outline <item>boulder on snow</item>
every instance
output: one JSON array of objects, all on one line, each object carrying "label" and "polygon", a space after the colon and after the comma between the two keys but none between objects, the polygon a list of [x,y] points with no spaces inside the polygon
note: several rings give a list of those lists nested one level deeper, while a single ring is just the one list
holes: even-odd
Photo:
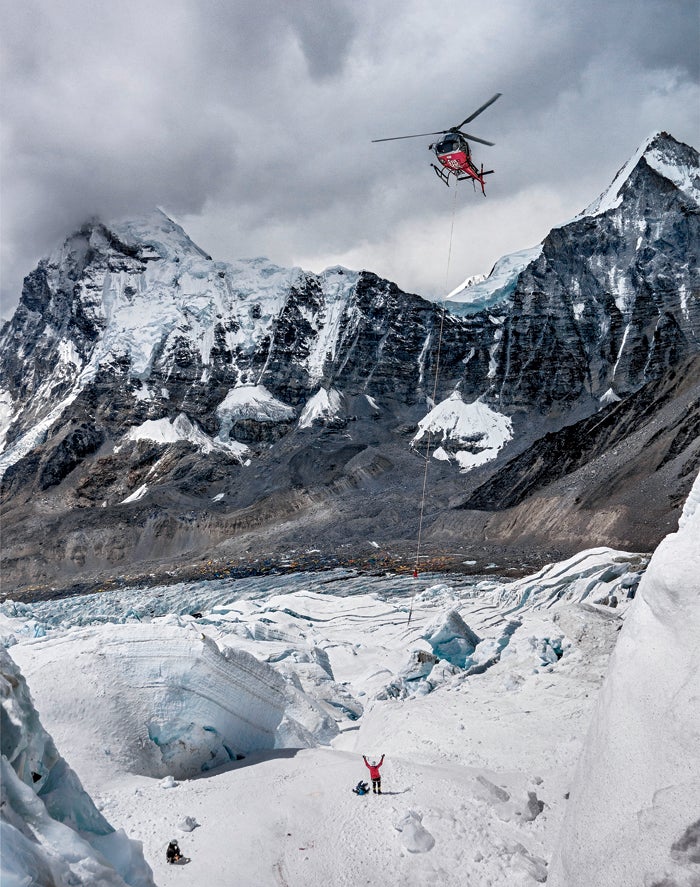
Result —
[{"label": "boulder on snow", "polygon": [[431,672],[434,666],[439,662],[439,658],[429,652],[422,650],[412,650],[408,661],[400,671],[398,677],[406,681],[416,681],[427,677]]}]

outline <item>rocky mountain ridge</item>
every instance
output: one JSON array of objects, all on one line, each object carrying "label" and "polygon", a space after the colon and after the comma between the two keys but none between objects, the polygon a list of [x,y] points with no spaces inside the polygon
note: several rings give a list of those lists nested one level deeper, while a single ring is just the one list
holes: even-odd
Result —
[{"label": "rocky mountain ridge", "polygon": [[[161,210],[143,219],[84,225],[26,278],[20,306],[0,335],[0,395],[6,582],[17,587],[116,573],[141,562],[159,571],[184,558],[247,556],[311,547],[336,555],[343,546],[365,547],[376,535],[399,561],[413,545],[426,445],[432,457],[427,542],[492,557],[520,540],[509,556],[606,542],[648,548],[666,532],[698,461],[698,369],[700,306],[697,266],[700,177],[697,152],[660,133],[645,142],[604,194],[577,218],[551,232],[540,247],[500,263],[487,280],[473,283],[470,303],[451,304],[448,312],[369,273],[331,267],[321,274],[277,267],[265,259],[214,262]],[[602,540],[595,520],[587,520],[585,480],[573,496],[547,493],[548,486],[581,471],[628,443],[627,481],[615,484],[619,501],[606,525],[614,538]],[[558,531],[523,532],[532,496],[558,502]],[[640,485],[660,478],[653,520],[646,529],[634,516]],[[647,425],[660,451],[654,467],[642,458]],[[440,364],[435,402],[431,399],[439,348]],[[38,547],[37,533],[51,541]]]}]

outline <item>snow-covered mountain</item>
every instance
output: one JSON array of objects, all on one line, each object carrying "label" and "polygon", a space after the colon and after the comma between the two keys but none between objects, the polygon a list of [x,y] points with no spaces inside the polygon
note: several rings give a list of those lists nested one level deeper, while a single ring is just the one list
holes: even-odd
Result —
[{"label": "snow-covered mountain", "polygon": [[[336,557],[343,546],[364,543],[381,526],[386,542],[398,551],[416,531],[425,447],[434,458],[428,539],[492,538],[498,546],[570,548],[608,541],[635,549],[657,543],[681,504],[698,457],[696,426],[700,316],[697,269],[698,220],[698,153],[661,133],[644,144],[601,198],[576,219],[554,230],[539,247],[499,261],[489,279],[466,288],[469,314],[441,316],[440,308],[369,273],[333,268],[319,274],[277,267],[265,259],[214,262],[161,210],[141,219],[88,223],[27,276],[19,308],[0,336],[0,417],[5,576],[21,585],[71,581],[87,573],[116,575],[139,564],[159,572],[185,554],[191,560],[218,545],[223,559],[307,546]],[[608,517],[596,527],[589,513],[603,509]],[[546,504],[530,515],[533,496]],[[642,516],[639,506],[651,498],[654,506]]]},{"label": "snow-covered mountain", "polygon": [[[506,302],[508,308],[499,345],[494,354],[494,372],[510,404],[538,400],[554,404],[583,389],[600,398],[611,392],[619,396],[637,389],[680,355],[697,352],[700,336],[697,217],[700,200],[700,173],[697,151],[659,132],[646,140],[602,195],[573,220],[552,230],[540,246],[499,259],[486,281],[459,289],[452,297],[456,311],[469,311]],[[543,342],[542,314],[548,317],[547,341]]]}]

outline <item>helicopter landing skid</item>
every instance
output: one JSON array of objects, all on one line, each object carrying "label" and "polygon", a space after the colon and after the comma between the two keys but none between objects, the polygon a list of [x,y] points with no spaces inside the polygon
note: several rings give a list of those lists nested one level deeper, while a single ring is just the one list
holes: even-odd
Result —
[{"label": "helicopter landing skid", "polygon": [[[451,170],[444,168],[439,168],[434,164],[430,164],[439,178],[449,187],[450,181],[450,177],[454,176],[457,181],[471,180],[475,189],[477,181],[481,184],[483,193],[485,194],[482,181],[478,178],[463,171]],[[494,172],[492,171],[493,170],[481,173],[481,176]]]},{"label": "helicopter landing skid", "polygon": [[449,178],[452,173],[447,171],[443,168],[439,168],[434,164],[430,164],[439,178],[443,181],[445,185],[449,187]]}]

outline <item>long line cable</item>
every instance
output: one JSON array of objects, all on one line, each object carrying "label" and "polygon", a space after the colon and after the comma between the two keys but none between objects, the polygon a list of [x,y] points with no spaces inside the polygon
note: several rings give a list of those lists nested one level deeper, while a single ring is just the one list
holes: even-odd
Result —
[{"label": "long line cable", "polygon": [[[441,353],[441,348],[446,310],[446,301],[448,288],[457,198],[457,188],[455,185],[447,258],[444,290],[445,294],[442,301],[441,308],[439,331],[436,355],[434,379],[431,406],[431,410],[436,405]],[[432,433],[430,424],[428,424],[426,446],[424,472],[420,508],[416,551],[413,576],[417,577],[419,564],[425,506]],[[411,600],[407,625],[411,622],[415,590]]]}]

